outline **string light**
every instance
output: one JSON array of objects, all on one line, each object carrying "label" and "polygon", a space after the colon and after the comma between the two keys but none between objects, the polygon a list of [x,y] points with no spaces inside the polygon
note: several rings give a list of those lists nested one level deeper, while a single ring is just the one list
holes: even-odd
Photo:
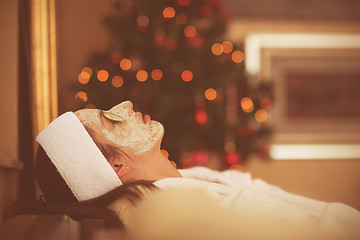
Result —
[{"label": "string light", "polygon": [[175,16],[175,12],[174,8],[170,7],[166,7],[163,11],[163,14],[164,18],[173,18]]},{"label": "string light", "polygon": [[223,45],[219,43],[214,43],[211,48],[212,53],[215,55],[221,55],[223,52]]},{"label": "string light", "polygon": [[85,72],[89,74],[90,78],[92,76],[93,70],[89,67],[84,67],[81,71],[81,72]]},{"label": "string light", "polygon": [[144,70],[139,70],[138,72],[137,70],[136,76],[137,80],[141,82],[142,82],[146,81],[148,77],[148,73]]},{"label": "string light", "polygon": [[81,72],[78,76],[78,81],[82,84],[87,84],[89,82],[90,78],[90,77],[89,73],[85,72]]},{"label": "string light", "polygon": [[105,82],[109,77],[109,73],[105,70],[100,70],[99,72],[98,70],[97,76],[98,80],[102,82]]},{"label": "string light", "polygon": [[169,154],[168,151],[167,151],[164,149],[161,150],[162,155],[166,158],[169,158]]},{"label": "string light", "polygon": [[76,98],[84,102],[87,102],[88,96],[87,98],[87,93],[82,91],[80,91],[75,95],[75,99]]},{"label": "string light", "polygon": [[265,122],[268,118],[268,114],[265,110],[261,109],[260,109],[256,111],[255,115],[255,119],[259,122]]},{"label": "string light", "polygon": [[188,25],[190,26],[186,26],[184,29],[184,35],[189,38],[191,38],[195,36],[197,31],[196,32],[196,28],[194,26]]},{"label": "string light", "polygon": [[192,80],[193,78],[193,73],[189,70],[184,70],[181,75],[182,80],[186,82],[188,82]]},{"label": "string light", "polygon": [[241,101],[241,106],[244,112],[249,113],[253,111],[254,107],[253,100],[252,102],[251,98],[248,97],[244,97]]},{"label": "string light", "polygon": [[211,101],[215,99],[217,97],[217,93],[215,89],[211,88],[208,88],[205,92],[205,98]]},{"label": "string light", "polygon": [[240,51],[236,50],[238,51],[234,51],[231,56],[232,60],[236,63],[241,63],[244,59],[244,54]]},{"label": "string light", "polygon": [[153,80],[158,81],[162,79],[163,75],[162,71],[159,69],[155,69],[151,72],[151,76]]},{"label": "string light", "polygon": [[149,24],[149,19],[146,15],[142,15],[138,17],[137,20],[137,25],[140,27],[147,27]]},{"label": "string light", "polygon": [[120,63],[120,68],[125,71],[129,70],[131,68],[132,64],[132,63],[130,59],[125,58],[121,60]]},{"label": "string light", "polygon": [[233,49],[233,45],[232,43],[228,41],[224,41],[222,44],[223,48],[223,52],[226,53],[230,53]]},{"label": "string light", "polygon": [[175,21],[177,24],[182,25],[186,24],[188,22],[188,18],[185,14],[181,13],[177,15],[176,14]]},{"label": "string light", "polygon": [[116,88],[118,88],[122,86],[124,82],[123,78],[120,76],[114,76],[112,79],[112,85]]}]

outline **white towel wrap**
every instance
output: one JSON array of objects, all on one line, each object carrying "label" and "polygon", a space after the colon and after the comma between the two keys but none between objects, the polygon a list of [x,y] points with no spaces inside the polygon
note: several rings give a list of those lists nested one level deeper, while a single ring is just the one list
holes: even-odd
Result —
[{"label": "white towel wrap", "polygon": [[76,115],[72,112],[68,112],[63,114],[56,119],[37,136],[36,140],[43,148],[61,175],[76,198],[80,201],[88,200],[102,195],[114,189],[122,184],[119,178],[84,127]]}]

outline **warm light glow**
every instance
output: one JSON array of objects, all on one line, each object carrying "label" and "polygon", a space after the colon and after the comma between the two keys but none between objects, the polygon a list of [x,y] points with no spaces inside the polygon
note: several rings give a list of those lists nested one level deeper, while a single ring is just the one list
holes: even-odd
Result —
[{"label": "warm light glow", "polygon": [[259,122],[265,122],[268,118],[268,114],[265,110],[261,109],[257,110],[259,111],[256,111],[255,115],[255,119]]},{"label": "warm light glow", "polygon": [[175,19],[175,22],[180,25],[183,25],[187,23],[188,22],[188,18],[185,14],[181,13],[177,15]]},{"label": "warm light glow", "polygon": [[233,49],[233,45],[232,43],[228,41],[224,41],[222,44],[223,48],[223,52],[226,53],[230,53]]},{"label": "warm light glow", "polygon": [[148,73],[144,70],[139,70],[138,72],[137,70],[136,76],[137,80],[141,82],[142,82],[146,81],[148,77]]},{"label": "warm light glow", "polygon": [[85,72],[81,72],[78,76],[78,81],[82,84],[87,84],[89,82],[90,78],[90,77],[89,73]]},{"label": "warm light glow", "polygon": [[247,97],[244,97],[241,101],[241,106],[243,110],[243,111],[248,113],[253,111],[254,107],[253,100],[252,102],[251,98]]},{"label": "warm light glow", "polygon": [[232,60],[236,63],[241,63],[244,59],[244,54],[240,51],[234,51],[231,56]]},{"label": "warm light glow", "polygon": [[232,170],[241,171],[244,169],[240,166],[242,165],[236,164],[232,164],[234,165],[231,165],[229,169]]},{"label": "warm light glow", "polygon": [[217,93],[215,89],[211,88],[209,88],[205,91],[205,95],[206,99],[210,100],[210,101],[215,99],[217,97]]},{"label": "warm light glow", "polygon": [[184,30],[184,33],[186,37],[190,38],[195,36],[197,31],[196,32],[196,28],[194,26],[188,25],[190,26],[186,26]]},{"label": "warm light glow", "polygon": [[92,76],[93,70],[89,67],[84,67],[81,71],[81,72],[85,72],[89,74],[90,78]]},{"label": "warm light glow", "polygon": [[166,18],[173,18],[175,16],[175,12],[174,8],[170,7],[166,7],[163,11],[163,16]]},{"label": "warm light glow", "polygon": [[182,80],[186,82],[188,82],[192,80],[193,78],[193,73],[189,70],[184,70],[181,75]]},{"label": "warm light glow", "polygon": [[270,157],[275,160],[302,160],[307,159],[311,160],[318,159],[337,159],[341,160],[346,159],[360,159],[360,144],[298,144],[275,144],[270,146]]},{"label": "warm light glow", "polygon": [[212,45],[211,50],[214,55],[221,55],[223,52],[223,45],[219,43],[216,43]]},{"label": "warm light glow", "polygon": [[126,58],[125,58],[121,60],[120,63],[120,68],[125,71],[130,69],[132,65],[131,60]]},{"label": "warm light glow", "polygon": [[99,72],[98,70],[97,76],[98,80],[102,82],[105,82],[109,77],[109,73],[105,70],[100,70]]},{"label": "warm light glow", "polygon": [[162,79],[163,75],[162,71],[159,69],[155,69],[151,72],[151,76],[153,80],[158,81]]},{"label": "warm light glow", "polygon": [[137,25],[140,27],[145,27],[149,25],[149,19],[146,15],[142,15],[138,17],[137,20]]},{"label": "warm light glow", "polygon": [[121,87],[123,85],[124,81],[122,77],[120,76],[114,76],[112,79],[112,85],[117,88]]},{"label": "warm light glow", "polygon": [[164,149],[161,150],[162,155],[166,158],[169,158],[169,154],[168,151],[167,151]]},{"label": "warm light glow", "polygon": [[75,95],[75,99],[76,98],[84,102],[87,102],[88,97],[87,99],[87,93],[83,92],[84,91],[80,91]]}]

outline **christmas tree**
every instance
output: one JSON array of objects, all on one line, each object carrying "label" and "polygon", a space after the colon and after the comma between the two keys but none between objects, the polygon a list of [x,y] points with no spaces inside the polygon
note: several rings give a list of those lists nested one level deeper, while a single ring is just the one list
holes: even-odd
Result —
[{"label": "christmas tree", "polygon": [[266,155],[266,149],[258,143],[269,132],[260,124],[267,119],[267,109],[271,104],[271,98],[266,89],[258,88],[250,89],[245,77],[243,64],[244,56],[240,46],[235,46],[224,38],[229,15],[220,0],[119,0],[114,3],[113,12],[104,18],[104,24],[111,33],[112,41],[108,51],[94,54],[78,76],[76,98],[84,102],[84,107],[95,107],[101,109],[108,109],[124,100],[131,100],[137,109],[162,123],[166,130],[162,146],[170,155],[170,159],[186,167],[194,165],[206,165],[212,154],[216,156],[217,168],[225,168],[246,160],[248,155],[255,152]]}]

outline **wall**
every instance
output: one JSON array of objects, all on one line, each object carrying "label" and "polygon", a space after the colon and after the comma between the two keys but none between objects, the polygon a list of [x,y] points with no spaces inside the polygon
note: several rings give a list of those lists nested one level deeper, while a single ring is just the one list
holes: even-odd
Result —
[{"label": "wall", "polygon": [[18,135],[17,128],[17,65],[18,52],[17,50],[18,38],[18,1],[10,0],[2,0],[0,3],[0,51],[1,55],[0,62],[0,71],[1,75],[0,82],[0,107],[1,111],[0,124],[0,205],[0,223],[3,221],[6,207],[16,199],[17,189],[17,183],[18,169],[21,168],[21,164],[17,160],[17,139]]}]

